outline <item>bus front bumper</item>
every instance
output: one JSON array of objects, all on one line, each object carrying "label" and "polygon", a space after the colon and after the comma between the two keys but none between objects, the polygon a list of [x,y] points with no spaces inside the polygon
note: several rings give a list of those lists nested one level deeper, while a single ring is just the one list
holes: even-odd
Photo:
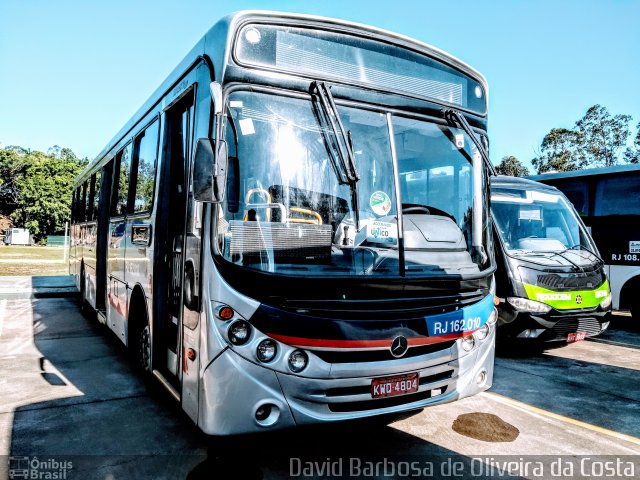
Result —
[{"label": "bus front bumper", "polygon": [[[492,328],[489,336],[482,341],[477,341],[473,350],[458,357],[459,341],[445,350],[418,357],[362,364],[333,364],[331,378],[311,378],[278,372],[245,359],[228,348],[205,369],[200,386],[199,413],[198,425],[206,434],[225,435],[273,430],[296,426],[359,419],[384,415],[392,415],[452,401],[474,395],[491,387],[493,379],[495,328]],[[371,392],[373,378],[418,372],[420,385],[415,393],[374,399]],[[368,376],[354,376],[354,371],[368,371]]]}]

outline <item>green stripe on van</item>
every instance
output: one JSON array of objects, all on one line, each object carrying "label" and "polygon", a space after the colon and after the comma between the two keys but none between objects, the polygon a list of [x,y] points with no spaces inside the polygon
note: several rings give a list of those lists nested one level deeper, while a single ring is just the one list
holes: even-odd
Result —
[{"label": "green stripe on van", "polygon": [[602,285],[595,289],[563,292],[559,292],[524,283],[525,290],[529,299],[544,303],[558,310],[563,310],[583,308],[590,308],[598,306],[603,299],[609,294],[609,286],[607,280]]}]

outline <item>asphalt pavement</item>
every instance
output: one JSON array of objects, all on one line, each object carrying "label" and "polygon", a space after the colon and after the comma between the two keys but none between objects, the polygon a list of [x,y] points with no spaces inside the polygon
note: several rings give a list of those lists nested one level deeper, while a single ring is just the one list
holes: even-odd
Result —
[{"label": "asphalt pavement", "polygon": [[450,404],[433,407],[389,426],[372,423],[354,423],[222,439],[204,436],[161,389],[145,383],[130,364],[125,348],[109,331],[81,315],[69,277],[14,277],[9,281],[0,278],[0,457],[0,478],[28,478],[35,469],[43,479],[56,473],[70,479],[189,478],[416,478],[555,478],[554,467],[565,477],[583,478],[611,466],[621,479],[640,477],[640,331],[626,315],[616,315],[610,330],[597,339],[546,349],[500,348],[493,387],[489,392]]}]

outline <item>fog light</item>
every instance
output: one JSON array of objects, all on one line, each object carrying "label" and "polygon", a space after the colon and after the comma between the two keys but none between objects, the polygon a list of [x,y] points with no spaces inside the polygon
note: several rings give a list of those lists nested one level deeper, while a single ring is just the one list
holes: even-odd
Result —
[{"label": "fog light", "polygon": [[265,404],[260,406],[259,406],[255,413],[255,418],[259,421],[263,421],[267,419],[270,415],[272,410],[272,408],[270,404]]},{"label": "fog light", "polygon": [[469,335],[462,338],[462,342],[461,342],[463,350],[464,350],[468,352],[472,350],[475,346],[475,339],[473,335]]},{"label": "fog light", "polygon": [[475,333],[476,336],[478,340],[483,340],[489,335],[490,331],[490,326],[487,324],[485,324],[479,328]]},{"label": "fog light", "polygon": [[476,377],[476,381],[477,385],[481,387],[485,385],[487,378],[487,374],[486,370],[481,370],[477,375]]},{"label": "fog light", "polygon": [[308,361],[308,356],[304,351],[300,350],[295,350],[290,354],[288,362],[289,362],[289,367],[293,373],[298,373],[305,369],[307,365]]},{"label": "fog light", "polygon": [[276,342],[270,339],[265,339],[258,344],[256,353],[258,360],[265,363],[271,361],[275,356],[277,352],[277,347]]},{"label": "fog light", "polygon": [[248,340],[251,332],[251,326],[245,321],[241,320],[235,322],[229,327],[228,334],[229,341],[234,345],[241,345],[245,344]]}]

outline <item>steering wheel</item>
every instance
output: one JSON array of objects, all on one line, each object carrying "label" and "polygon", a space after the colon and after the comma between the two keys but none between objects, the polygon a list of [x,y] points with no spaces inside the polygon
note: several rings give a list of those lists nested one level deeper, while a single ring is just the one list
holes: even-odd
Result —
[{"label": "steering wheel", "polygon": [[408,207],[403,207],[402,212],[403,213],[420,213],[429,214],[431,213],[429,209],[427,207],[423,206],[412,206]]}]

